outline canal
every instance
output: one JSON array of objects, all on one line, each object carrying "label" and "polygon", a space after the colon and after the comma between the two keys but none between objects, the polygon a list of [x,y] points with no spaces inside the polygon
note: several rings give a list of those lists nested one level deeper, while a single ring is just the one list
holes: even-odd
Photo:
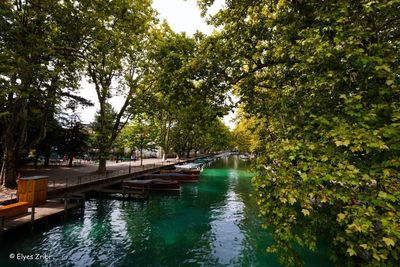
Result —
[{"label": "canal", "polygon": [[[252,175],[249,171],[249,164],[234,156],[218,159],[205,168],[198,184],[185,184],[179,194],[152,194],[149,202],[125,202],[117,200],[87,200],[84,216],[75,216],[67,221],[30,234],[28,238],[20,236],[2,245],[0,253],[2,266],[41,266],[45,265],[76,266],[279,266],[276,256],[266,253],[265,249],[272,241],[271,234],[266,230],[261,229],[256,203],[251,195],[253,191],[251,183]],[[327,258],[321,250],[314,253],[303,251],[302,254],[306,261],[306,266],[329,266]]]}]

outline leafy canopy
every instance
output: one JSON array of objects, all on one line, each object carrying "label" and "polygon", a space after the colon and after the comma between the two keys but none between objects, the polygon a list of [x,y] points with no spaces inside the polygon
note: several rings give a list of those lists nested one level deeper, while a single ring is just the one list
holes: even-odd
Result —
[{"label": "leafy canopy", "polygon": [[[325,238],[330,246],[332,259],[345,265],[388,266],[398,266],[400,254],[400,195],[399,156],[400,126],[399,89],[400,1],[374,1],[370,0],[352,1],[272,1],[268,0],[246,1],[226,1],[226,7],[213,18],[213,24],[223,26],[216,39],[230,49],[225,60],[228,86],[235,85],[243,103],[245,112],[265,122],[259,137],[266,141],[257,163],[258,175],[253,179],[257,190],[257,199],[265,226],[272,230],[276,244],[268,248],[269,252],[280,252],[281,260],[288,264],[299,264],[303,261],[296,252],[295,244],[315,250],[319,238]],[[200,1],[204,9],[214,1]]]}]

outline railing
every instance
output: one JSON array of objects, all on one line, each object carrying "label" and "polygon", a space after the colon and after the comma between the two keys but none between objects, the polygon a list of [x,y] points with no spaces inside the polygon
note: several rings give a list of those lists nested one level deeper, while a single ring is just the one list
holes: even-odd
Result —
[{"label": "railing", "polygon": [[55,178],[49,178],[48,187],[48,191],[54,191],[54,190],[66,188],[79,185],[86,184],[118,177],[126,175],[133,174],[143,171],[153,169],[164,166],[176,164],[178,162],[169,162],[165,163],[160,163],[147,164],[140,166],[132,166],[121,169],[107,171],[106,173],[102,174],[91,174],[74,176],[70,177],[59,178],[53,177]]},{"label": "railing", "polygon": [[[198,158],[204,157],[206,155],[198,155],[198,157],[184,160],[175,160],[157,163],[149,164],[145,164],[141,166],[127,166],[123,168],[115,170],[111,170],[104,174],[84,174],[75,176],[67,177],[50,177],[48,183],[48,189],[49,193],[56,190],[61,189],[65,189],[69,187],[86,184],[89,184],[98,181],[106,180],[112,178],[120,177],[126,175],[132,174],[132,176],[136,173],[143,171],[165,166],[172,165],[188,161],[192,161]],[[17,194],[11,192],[9,201],[17,200]],[[93,165],[94,163],[88,163]]]}]

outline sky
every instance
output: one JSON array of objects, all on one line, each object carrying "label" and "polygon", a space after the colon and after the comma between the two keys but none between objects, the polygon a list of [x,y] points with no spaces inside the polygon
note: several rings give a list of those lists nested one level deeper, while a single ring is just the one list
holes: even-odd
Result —
[{"label": "sky", "polygon": [[[200,16],[200,11],[197,5],[196,0],[153,0],[153,7],[158,11],[160,19],[165,19],[173,30],[176,32],[185,32],[190,36],[194,34],[198,30],[206,34],[211,34],[214,28],[211,26],[206,24],[205,19]],[[213,14],[217,12],[224,4],[224,0],[216,0],[213,6],[209,10],[208,14]]]},{"label": "sky", "polygon": [[[190,37],[198,30],[208,35],[211,34],[214,28],[206,23],[205,18],[200,17],[200,11],[195,0],[153,0],[153,8],[159,13],[158,18],[161,20],[166,20],[174,32],[186,32]],[[92,122],[96,111],[99,108],[96,94],[92,84],[89,84],[87,80],[83,79],[81,82],[82,89],[80,95],[90,100],[95,103],[95,107],[86,107],[80,111],[83,122],[87,123]],[[224,4],[224,0],[216,0],[213,6],[209,10],[208,14],[215,14]],[[234,114],[232,113],[224,117],[224,123],[231,128],[235,127],[232,121]],[[123,104],[121,98],[114,97],[110,102],[115,108],[119,108]]]}]

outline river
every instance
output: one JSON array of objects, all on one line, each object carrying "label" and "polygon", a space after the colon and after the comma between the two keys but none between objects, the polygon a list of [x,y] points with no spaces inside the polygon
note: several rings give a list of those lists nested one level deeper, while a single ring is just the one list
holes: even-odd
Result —
[{"label": "river", "polygon": [[[152,193],[149,202],[134,202],[98,199],[86,200],[84,216],[75,216],[65,221],[23,236],[19,236],[1,245],[0,262],[4,266],[162,266],[280,266],[275,255],[266,253],[266,247],[273,242],[270,232],[261,228],[257,206],[252,196],[253,190],[251,183],[252,173],[249,172],[249,163],[234,156],[219,159],[213,162],[203,170],[198,184],[184,184],[180,193],[174,194]],[[305,251],[301,253],[306,262],[306,266],[330,266],[323,249],[313,253]]]}]

